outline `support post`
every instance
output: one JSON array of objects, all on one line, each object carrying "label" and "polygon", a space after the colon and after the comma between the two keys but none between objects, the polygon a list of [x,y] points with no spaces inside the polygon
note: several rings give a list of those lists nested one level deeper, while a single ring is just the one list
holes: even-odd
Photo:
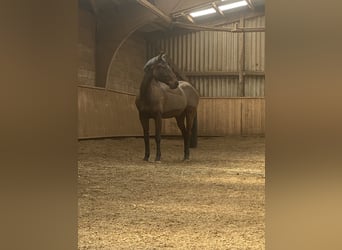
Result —
[{"label": "support post", "polygon": [[[245,81],[244,77],[245,65],[245,32],[241,32],[239,35],[239,96],[245,96]],[[243,30],[245,23],[244,25],[245,20],[243,15],[240,19],[239,28],[242,28]]]}]

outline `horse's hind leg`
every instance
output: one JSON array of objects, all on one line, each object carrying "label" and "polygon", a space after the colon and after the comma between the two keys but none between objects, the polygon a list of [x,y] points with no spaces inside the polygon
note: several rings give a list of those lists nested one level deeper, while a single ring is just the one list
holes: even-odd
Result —
[{"label": "horse's hind leg", "polygon": [[156,162],[160,162],[161,156],[160,141],[161,143],[161,134],[162,120],[161,116],[157,116],[155,119],[155,139],[157,148],[156,149],[156,156],[155,160]]},{"label": "horse's hind leg", "polygon": [[187,152],[187,153],[184,158],[185,160],[189,160],[189,154],[190,142],[192,131],[193,126],[194,122],[194,117],[195,119],[196,113],[197,113],[196,108],[188,107],[190,108],[187,108],[185,113],[186,121],[186,139],[187,137],[185,148],[185,152]]},{"label": "horse's hind leg", "polygon": [[198,127],[197,114],[197,110],[193,120],[193,125],[191,130],[190,147],[191,148],[195,148],[197,147]]},{"label": "horse's hind leg", "polygon": [[145,117],[142,116],[144,115],[139,114],[140,121],[143,129],[144,137],[145,149],[145,153],[144,160],[147,161],[148,161],[150,155],[150,151],[149,134],[149,119]]},{"label": "horse's hind leg", "polygon": [[187,133],[185,125],[185,112],[180,115],[181,116],[176,117],[177,124],[182,133],[183,138],[184,142],[184,160],[190,159],[189,158],[189,147],[186,146],[188,143],[189,138],[187,137]]}]

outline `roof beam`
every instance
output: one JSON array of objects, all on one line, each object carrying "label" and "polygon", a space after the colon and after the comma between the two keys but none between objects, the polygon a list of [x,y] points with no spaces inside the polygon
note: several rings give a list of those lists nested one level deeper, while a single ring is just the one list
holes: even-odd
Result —
[{"label": "roof beam", "polygon": [[225,25],[239,21],[241,16],[245,16],[245,19],[248,19],[260,16],[264,16],[265,14],[264,10],[262,10],[256,9],[252,11],[249,9],[248,9],[244,11],[241,11],[229,14],[229,16],[222,17],[212,21],[206,22],[206,25],[211,26],[220,26]]},{"label": "roof beam", "polygon": [[195,30],[204,30],[213,31],[232,32],[237,32],[235,33],[242,32],[263,32],[265,31],[265,27],[259,27],[247,28],[249,27],[240,28],[237,26],[233,28],[225,28],[209,26],[192,24],[188,24],[177,22],[173,22],[172,25],[177,27],[186,29]]},{"label": "roof beam", "polygon": [[247,3],[249,8],[253,10],[255,9],[255,7],[252,1],[253,0],[246,0]]},{"label": "roof beam", "polygon": [[196,22],[194,20],[189,14],[181,13],[182,16],[186,18],[189,22],[194,24]]},{"label": "roof beam", "polygon": [[185,15],[186,18],[189,22],[194,23],[195,23],[195,22],[191,16],[189,15]]},{"label": "roof beam", "polygon": [[222,16],[224,16],[224,14],[218,7],[214,1],[212,4],[212,6],[216,11],[218,13]]},{"label": "roof beam", "polygon": [[172,20],[169,16],[159,9],[157,7],[146,0],[136,0],[139,4],[146,8],[159,17],[163,19],[166,23],[171,24]]}]

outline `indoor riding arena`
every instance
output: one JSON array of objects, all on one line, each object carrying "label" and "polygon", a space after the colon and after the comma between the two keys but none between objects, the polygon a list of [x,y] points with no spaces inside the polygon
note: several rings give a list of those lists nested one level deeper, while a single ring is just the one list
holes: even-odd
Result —
[{"label": "indoor riding arena", "polygon": [[[78,87],[78,136],[79,140],[78,175],[78,249],[265,249],[265,101],[264,97],[265,75],[265,31],[264,0],[229,0],[223,1],[187,0],[79,0]],[[136,99],[150,96],[142,94],[145,84],[152,89],[162,86],[167,93],[186,93],[181,88],[183,82],[189,82],[199,95],[198,104],[191,106],[197,115],[193,118],[194,128],[181,131],[175,118],[161,119],[161,127],[153,119],[149,119],[150,157],[146,160],[146,139],[141,120],[142,111],[137,109]],[[177,86],[173,88],[155,74],[158,67],[167,68],[171,72],[168,77],[174,76]],[[198,145],[191,145],[189,160],[185,156],[185,146],[192,141]],[[168,102],[172,96],[157,94],[163,104]],[[186,111],[190,102],[188,97],[186,109],[175,108],[179,114]],[[158,161],[158,143],[159,133],[161,157]],[[186,126],[192,123],[186,120]],[[174,108],[170,103],[167,108]]]}]

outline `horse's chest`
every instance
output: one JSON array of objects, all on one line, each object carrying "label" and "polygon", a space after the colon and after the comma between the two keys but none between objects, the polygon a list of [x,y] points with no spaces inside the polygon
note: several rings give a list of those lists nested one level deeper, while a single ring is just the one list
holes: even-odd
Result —
[{"label": "horse's chest", "polygon": [[144,98],[138,97],[136,103],[139,112],[143,113],[147,116],[152,117],[157,114],[161,114],[164,116],[170,117],[179,115],[186,107],[186,101],[184,93],[180,89],[172,90],[168,88],[152,88],[152,90],[148,96],[150,98]]},{"label": "horse's chest", "polygon": [[164,108],[162,108],[162,104],[159,99],[157,102],[155,99],[154,101],[148,100],[150,101],[142,100],[138,100],[136,103],[137,109],[141,112],[143,113],[152,115],[159,112]]}]

